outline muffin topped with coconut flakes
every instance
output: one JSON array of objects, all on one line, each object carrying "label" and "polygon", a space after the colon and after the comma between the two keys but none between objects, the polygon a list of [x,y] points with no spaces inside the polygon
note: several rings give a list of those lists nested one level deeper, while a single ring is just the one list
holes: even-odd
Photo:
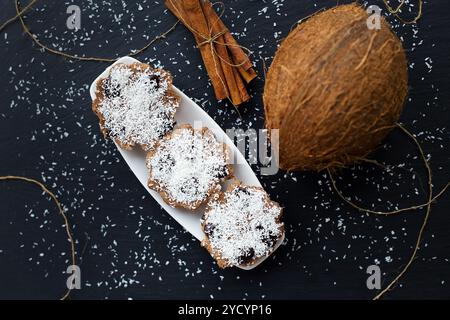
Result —
[{"label": "muffin topped with coconut flakes", "polygon": [[268,195],[262,188],[237,183],[230,186],[227,191],[217,194],[209,201],[202,219],[202,228],[205,234],[202,244],[210,253],[221,268],[233,266],[248,266],[253,264],[260,258],[270,255],[274,249],[277,242],[284,235],[284,225],[281,221],[282,209],[277,203],[271,200]]},{"label": "muffin topped with coconut flakes", "polygon": [[99,80],[97,84],[96,96],[92,108],[100,120],[100,127],[105,137],[110,137],[121,147],[125,149],[131,149],[136,146],[140,146],[143,150],[151,150],[159,139],[173,129],[175,113],[179,105],[179,98],[174,92],[172,86],[172,78],[169,73],[161,69],[153,69],[149,65],[141,63],[127,64],[116,64],[110,69],[107,77]]},{"label": "muffin topped with coconut flakes", "polygon": [[147,166],[149,170],[148,186],[152,189],[158,191],[165,202],[174,207],[179,207],[194,210],[207,201],[211,194],[220,189],[220,183],[232,175],[232,170],[229,157],[229,150],[227,146],[217,141],[213,133],[207,128],[195,129],[188,125],[181,125],[159,142],[153,151],[149,152],[147,156]]}]

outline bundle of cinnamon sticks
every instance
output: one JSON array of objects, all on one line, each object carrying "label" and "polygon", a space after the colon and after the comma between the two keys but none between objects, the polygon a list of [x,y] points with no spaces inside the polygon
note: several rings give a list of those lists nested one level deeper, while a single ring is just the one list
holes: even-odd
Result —
[{"label": "bundle of cinnamon sticks", "polygon": [[246,84],[253,80],[257,75],[248,56],[244,50],[237,42],[228,29],[221,20],[209,0],[165,0],[165,5],[193,34],[202,56],[206,70],[211,80],[217,100],[228,99],[236,106],[251,99],[246,88]]}]

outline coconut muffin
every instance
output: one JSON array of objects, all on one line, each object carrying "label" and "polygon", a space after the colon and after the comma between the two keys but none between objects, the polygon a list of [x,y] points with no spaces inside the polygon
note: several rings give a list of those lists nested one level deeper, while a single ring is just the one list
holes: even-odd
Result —
[{"label": "coconut muffin", "polygon": [[146,64],[140,63],[135,63],[130,65],[122,64],[117,64],[111,68],[107,77],[97,81],[96,96],[92,108],[100,120],[100,128],[105,137],[110,137],[122,148],[130,150],[137,146],[145,150],[149,150],[153,148],[156,142],[173,129],[175,113],[179,105],[179,98],[173,91],[171,74],[161,69],[155,69]]},{"label": "coconut muffin", "polygon": [[182,125],[164,137],[157,145],[154,150],[148,153],[146,163],[149,170],[148,187],[158,192],[167,204],[177,207],[194,210],[207,201],[211,194],[221,188],[220,183],[232,175],[232,168],[230,164],[230,154],[227,146],[217,141],[213,133],[207,128],[195,129],[188,125]]},{"label": "coconut muffin", "polygon": [[209,252],[216,261],[219,267],[224,268],[234,266],[250,266],[259,258],[269,255],[273,250],[278,240],[284,235],[284,225],[281,221],[282,209],[277,202],[271,201],[268,195],[262,188],[234,183],[226,191],[214,195],[208,203],[207,208],[202,219],[202,228],[205,234],[202,244]]}]

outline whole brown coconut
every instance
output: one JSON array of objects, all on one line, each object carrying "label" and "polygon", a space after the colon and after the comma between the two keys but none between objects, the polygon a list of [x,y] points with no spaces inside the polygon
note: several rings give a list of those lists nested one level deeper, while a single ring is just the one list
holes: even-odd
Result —
[{"label": "whole brown coconut", "polygon": [[407,62],[401,42],[391,30],[387,22],[382,19],[380,30],[369,30],[367,23],[368,15],[364,9],[356,4],[339,6],[315,15],[297,26],[282,43],[276,54],[267,76],[264,91],[264,98],[266,125],[267,129],[279,129],[279,150],[280,168],[287,170],[316,170],[349,165],[365,157],[379,145],[382,140],[395,125],[401,113],[407,94]]}]

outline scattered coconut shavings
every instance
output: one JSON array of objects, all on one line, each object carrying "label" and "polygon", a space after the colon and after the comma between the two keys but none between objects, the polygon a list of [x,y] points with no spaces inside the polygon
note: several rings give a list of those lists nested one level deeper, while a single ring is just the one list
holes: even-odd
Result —
[{"label": "scattered coconut shavings", "polygon": [[212,132],[205,128],[201,130],[195,130],[189,126],[185,126],[177,129],[166,137],[162,142],[158,144],[154,153],[150,153],[147,161],[147,165],[150,170],[149,177],[149,183],[153,182],[157,191],[162,191],[166,193],[169,199],[169,203],[194,209],[200,204],[204,202],[213,190],[218,187],[220,180],[228,176],[230,171],[227,165],[227,155],[223,145],[217,141]]},{"label": "scattered coconut shavings", "polygon": [[168,74],[161,70],[142,67],[136,71],[125,65],[119,64],[111,69],[109,75],[103,82],[103,98],[99,104],[98,109],[104,118],[103,126],[111,137],[118,140],[125,145],[132,145],[139,144],[147,150],[152,148],[157,140],[164,136],[167,132],[173,128],[174,121],[173,117],[179,104],[178,100],[168,97],[169,90],[171,85]]},{"label": "scattered coconut shavings", "polygon": [[[146,298],[161,299],[209,298],[224,299],[287,299],[291,298],[334,299],[341,297],[372,298],[374,293],[365,287],[368,266],[379,260],[383,282],[396,274],[409,253],[422,218],[421,212],[385,219],[355,212],[339,201],[324,175],[299,172],[281,172],[277,175],[260,179],[267,191],[285,207],[286,241],[275,255],[251,272],[239,270],[220,270],[196,240],[163,211],[130,172],[117,150],[99,134],[98,123],[90,110],[89,86],[92,80],[107,64],[65,61],[35,50],[34,46],[22,37],[22,30],[16,22],[3,31],[0,41],[5,60],[1,67],[4,87],[0,120],[3,156],[0,165],[6,173],[9,169],[39,178],[51,187],[63,204],[72,226],[79,251],[88,244],[82,260],[82,290],[74,292],[73,298],[100,299]],[[163,1],[140,1],[143,11],[125,2],[82,0],[82,29],[77,32],[65,28],[67,1],[50,3],[43,1],[34,6],[27,21],[42,42],[53,48],[82,55],[122,56],[132,49],[144,44],[167,27],[171,14],[165,11]],[[439,19],[433,19],[433,12],[439,11],[439,4],[426,1],[424,5],[426,24],[402,25],[382,7],[384,15],[404,42],[410,64],[410,96],[402,116],[403,123],[417,134],[427,153],[431,153],[436,190],[445,183],[449,175],[449,147],[448,104],[445,78],[438,75],[446,66],[445,44],[432,33],[439,29]],[[22,275],[33,274],[32,281],[43,284],[31,298],[57,298],[65,284],[68,259],[63,230],[50,201],[19,192],[23,186],[7,186],[0,192],[3,199],[1,221],[10,231],[0,235],[0,258],[3,267],[14,265],[18,279],[12,289],[2,294],[31,292],[27,281],[20,287]],[[242,117],[226,101],[216,102],[200,57],[188,31],[178,27],[175,32],[140,55],[139,60],[170,70],[178,86],[216,120],[222,128],[264,128],[264,116],[259,85],[250,88],[253,99],[250,107],[239,110]],[[336,4],[325,1],[299,2],[286,0],[252,1],[249,9],[247,1],[229,0],[224,17],[239,42],[251,50],[260,75],[270,65],[277,46],[299,19]],[[395,288],[388,297],[421,297],[425,284],[436,294],[450,291],[448,237],[444,199],[433,208],[430,224],[427,228],[418,264],[401,286]],[[339,180],[347,196],[358,196],[355,201],[372,199],[376,208],[387,209],[405,205],[404,197],[411,195],[411,204],[424,201],[419,171],[414,181],[402,169],[380,176],[380,170],[367,165],[346,173],[363,184],[355,187],[354,181]],[[393,165],[403,162],[405,168],[421,168],[416,152],[399,138],[399,143],[384,150],[378,159]],[[14,3],[4,7],[3,18],[15,16]],[[397,155],[400,161],[387,161],[386,155]],[[289,279],[280,291],[280,279]],[[62,275],[60,282],[52,280],[55,275]],[[342,279],[334,285],[338,271]],[[24,202],[15,203],[21,193]],[[85,231],[91,239],[86,244]],[[386,263],[388,255],[394,260]],[[378,195],[378,190],[389,192]]]},{"label": "scattered coconut shavings", "polygon": [[275,244],[282,234],[283,230],[283,224],[279,221],[282,210],[278,205],[270,200],[266,192],[259,188],[240,186],[233,187],[233,188],[221,196],[218,196],[209,203],[202,222],[203,228],[207,238],[205,245],[211,249],[214,257],[218,258],[219,265],[228,266],[234,266],[244,264],[250,264],[256,259],[270,254]]}]

